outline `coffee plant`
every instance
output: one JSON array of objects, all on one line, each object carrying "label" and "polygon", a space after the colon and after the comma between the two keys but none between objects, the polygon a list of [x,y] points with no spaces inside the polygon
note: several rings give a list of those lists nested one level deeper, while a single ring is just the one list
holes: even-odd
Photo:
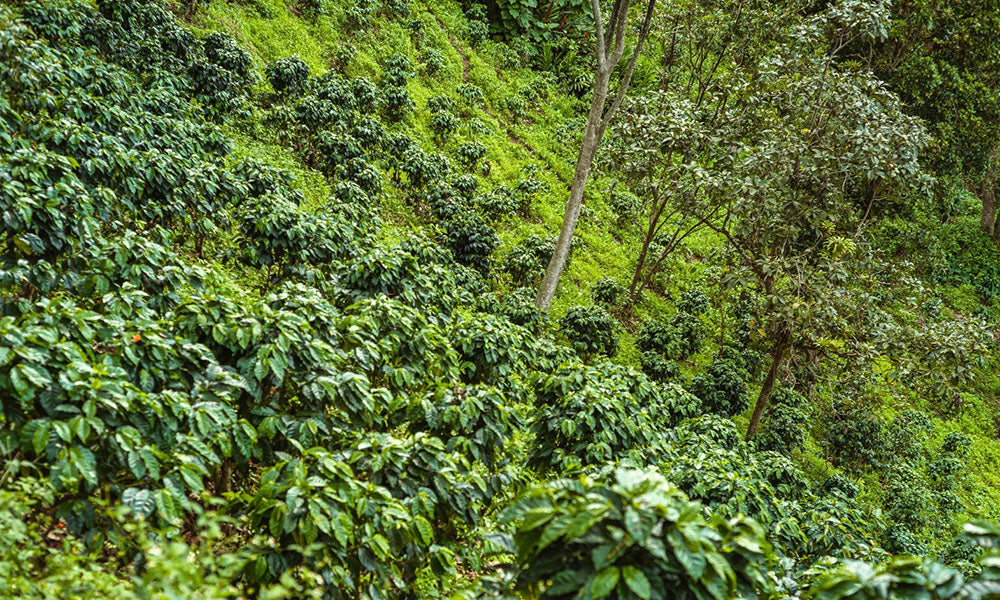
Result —
[{"label": "coffee plant", "polygon": [[[990,483],[992,285],[989,151],[966,152],[981,169],[938,172],[954,136],[942,134],[940,112],[989,129],[989,110],[964,102],[920,113],[934,141],[909,111],[952,94],[959,75],[988,109],[993,87],[990,11],[845,2],[799,10],[767,3],[714,8],[698,3],[660,5],[612,132],[648,126],[633,109],[655,88],[681,115],[655,147],[629,166],[651,180],[639,186],[602,161],[590,174],[606,198],[581,210],[584,260],[561,285],[556,310],[589,291],[595,306],[572,306],[558,322],[535,306],[536,288],[554,251],[554,238],[527,234],[550,225],[555,190],[585,130],[580,101],[593,84],[590,4],[465,3],[465,19],[449,3],[431,6],[400,0],[253,2],[221,8],[199,0],[31,0],[0,5],[0,525],[0,596],[23,598],[672,598],[939,598],[978,600],[1000,596],[1000,529],[976,522],[958,537],[960,515],[995,515]],[[669,233],[653,231],[651,253],[673,252],[632,312],[623,310],[622,268],[639,243],[633,222],[659,196],[668,198],[669,225],[694,221],[712,226],[671,249]],[[744,441],[741,417],[775,355],[776,385],[756,435]],[[919,83],[910,48],[934,60],[934,87],[897,97],[900,80],[877,80],[887,70]],[[662,183],[646,163],[655,156],[686,175]],[[953,567],[887,552],[936,555]],[[882,46],[900,51],[886,70]],[[636,349],[617,347],[636,328]],[[514,244],[493,261],[501,236]]]},{"label": "coffee plant", "polygon": [[267,66],[266,73],[269,82],[277,93],[294,92],[302,89],[310,74],[309,66],[298,56],[276,60]]},{"label": "coffee plant", "polygon": [[746,410],[749,406],[747,384],[742,373],[731,361],[723,359],[715,359],[705,370],[694,378],[691,383],[691,392],[703,402],[705,408],[710,412],[726,416],[733,416]]},{"label": "coffee plant", "polygon": [[517,588],[541,598],[587,597],[646,598],[768,598],[774,587],[767,570],[773,554],[758,524],[742,517],[729,520],[714,516],[707,522],[702,509],[655,472],[620,469],[604,483],[584,477],[579,480],[562,480],[532,488],[517,505],[507,510],[502,518],[514,524],[513,544],[520,570],[515,581]]},{"label": "coffee plant", "polygon": [[618,343],[614,321],[605,309],[595,306],[589,307],[577,306],[570,309],[564,317],[559,320],[560,329],[577,352],[585,356],[600,354],[611,356],[617,353]]}]

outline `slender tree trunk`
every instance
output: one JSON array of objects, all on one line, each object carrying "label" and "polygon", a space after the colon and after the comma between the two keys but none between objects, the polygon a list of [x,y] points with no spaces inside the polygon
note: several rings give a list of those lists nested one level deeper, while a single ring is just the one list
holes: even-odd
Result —
[{"label": "slender tree trunk", "polygon": [[623,56],[627,21],[631,0],[616,0],[611,15],[608,30],[605,34],[600,0],[592,0],[595,26],[596,62],[592,103],[572,182],[563,220],[555,250],[540,284],[535,304],[539,309],[548,310],[554,295],[568,256],[573,236],[583,201],[584,190],[595,155],[607,127],[620,107],[627,92],[637,61],[649,32],[656,0],[647,0],[643,23],[637,38],[636,44],[618,90],[610,105],[606,110],[611,73]]},{"label": "slender tree trunk", "polygon": [[637,287],[641,278],[641,274],[653,236],[654,231],[654,227],[651,223],[643,240],[642,247],[638,258],[633,277],[630,284],[628,296],[628,301],[629,307],[635,304],[637,297]]},{"label": "slender tree trunk", "polygon": [[746,435],[746,440],[749,441],[756,433],[763,415],[771,396],[776,378],[784,359],[789,346],[786,336],[782,335],[776,342],[772,350],[770,366],[761,388]]},{"label": "slender tree trunk", "polygon": [[548,310],[554,295],[567,259],[582,205],[585,187],[601,137],[601,122],[608,94],[610,75],[610,69],[605,72],[599,70],[595,75],[592,103],[571,186],[569,198],[566,204],[562,226],[554,251],[539,287],[536,303],[537,308]]},{"label": "slender tree trunk", "polygon": [[978,195],[981,201],[981,226],[984,232],[996,243],[1000,243],[1000,233],[997,229],[996,192],[995,188],[988,181],[980,189]]}]

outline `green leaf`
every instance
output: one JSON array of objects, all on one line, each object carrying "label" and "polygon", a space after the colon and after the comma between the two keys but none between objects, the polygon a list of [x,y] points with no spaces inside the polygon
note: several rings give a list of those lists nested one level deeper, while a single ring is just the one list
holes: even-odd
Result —
[{"label": "green leaf", "polygon": [[418,515],[414,517],[414,524],[419,534],[425,545],[430,545],[433,540],[433,529],[431,525],[423,516]]},{"label": "green leaf", "polygon": [[648,579],[644,573],[634,566],[628,565],[621,568],[621,573],[627,587],[642,600],[650,600],[651,596],[651,585]]},{"label": "green leaf", "polygon": [[138,452],[130,452],[128,455],[128,465],[136,479],[142,479],[145,475],[147,470],[141,456]]},{"label": "green leaf", "polygon": [[35,431],[32,437],[32,444],[35,455],[42,456],[49,443],[51,428],[51,423],[47,421],[43,421]]},{"label": "green leaf", "polygon": [[96,461],[93,452],[86,448],[79,447],[75,447],[70,450],[70,459],[73,465],[88,483],[92,485],[96,485],[98,480],[97,478]]},{"label": "green leaf", "polygon": [[591,583],[592,600],[598,600],[607,596],[613,591],[619,581],[620,573],[619,568],[611,566],[607,568],[595,575]]}]

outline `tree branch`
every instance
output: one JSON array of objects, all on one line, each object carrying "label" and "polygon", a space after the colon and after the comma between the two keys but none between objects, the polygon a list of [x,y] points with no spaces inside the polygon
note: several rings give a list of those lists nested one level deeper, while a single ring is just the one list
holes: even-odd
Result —
[{"label": "tree branch", "polygon": [[600,69],[606,60],[606,49],[603,25],[603,18],[600,7],[600,0],[592,0],[592,9],[594,14],[596,46],[598,69]]},{"label": "tree branch", "polygon": [[621,85],[611,106],[605,114],[601,121],[599,128],[599,136],[603,136],[604,132],[623,102],[635,68],[637,61],[649,32],[650,28],[656,0],[648,0],[648,2],[643,24],[637,42]]}]

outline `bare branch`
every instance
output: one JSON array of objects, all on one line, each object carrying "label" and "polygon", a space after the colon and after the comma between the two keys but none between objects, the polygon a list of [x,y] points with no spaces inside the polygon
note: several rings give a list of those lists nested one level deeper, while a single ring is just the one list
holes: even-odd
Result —
[{"label": "bare branch", "polygon": [[599,70],[606,61],[606,53],[605,36],[603,26],[603,18],[600,6],[600,0],[592,0],[592,7],[594,15],[597,61]]},{"label": "bare branch", "polygon": [[645,41],[648,36],[655,7],[656,0],[648,0],[648,2],[643,24],[634,50],[630,59],[629,64],[622,82],[613,102],[611,106],[602,118],[599,128],[599,136],[603,136],[604,132],[623,102],[633,74],[638,58],[641,53]]}]

